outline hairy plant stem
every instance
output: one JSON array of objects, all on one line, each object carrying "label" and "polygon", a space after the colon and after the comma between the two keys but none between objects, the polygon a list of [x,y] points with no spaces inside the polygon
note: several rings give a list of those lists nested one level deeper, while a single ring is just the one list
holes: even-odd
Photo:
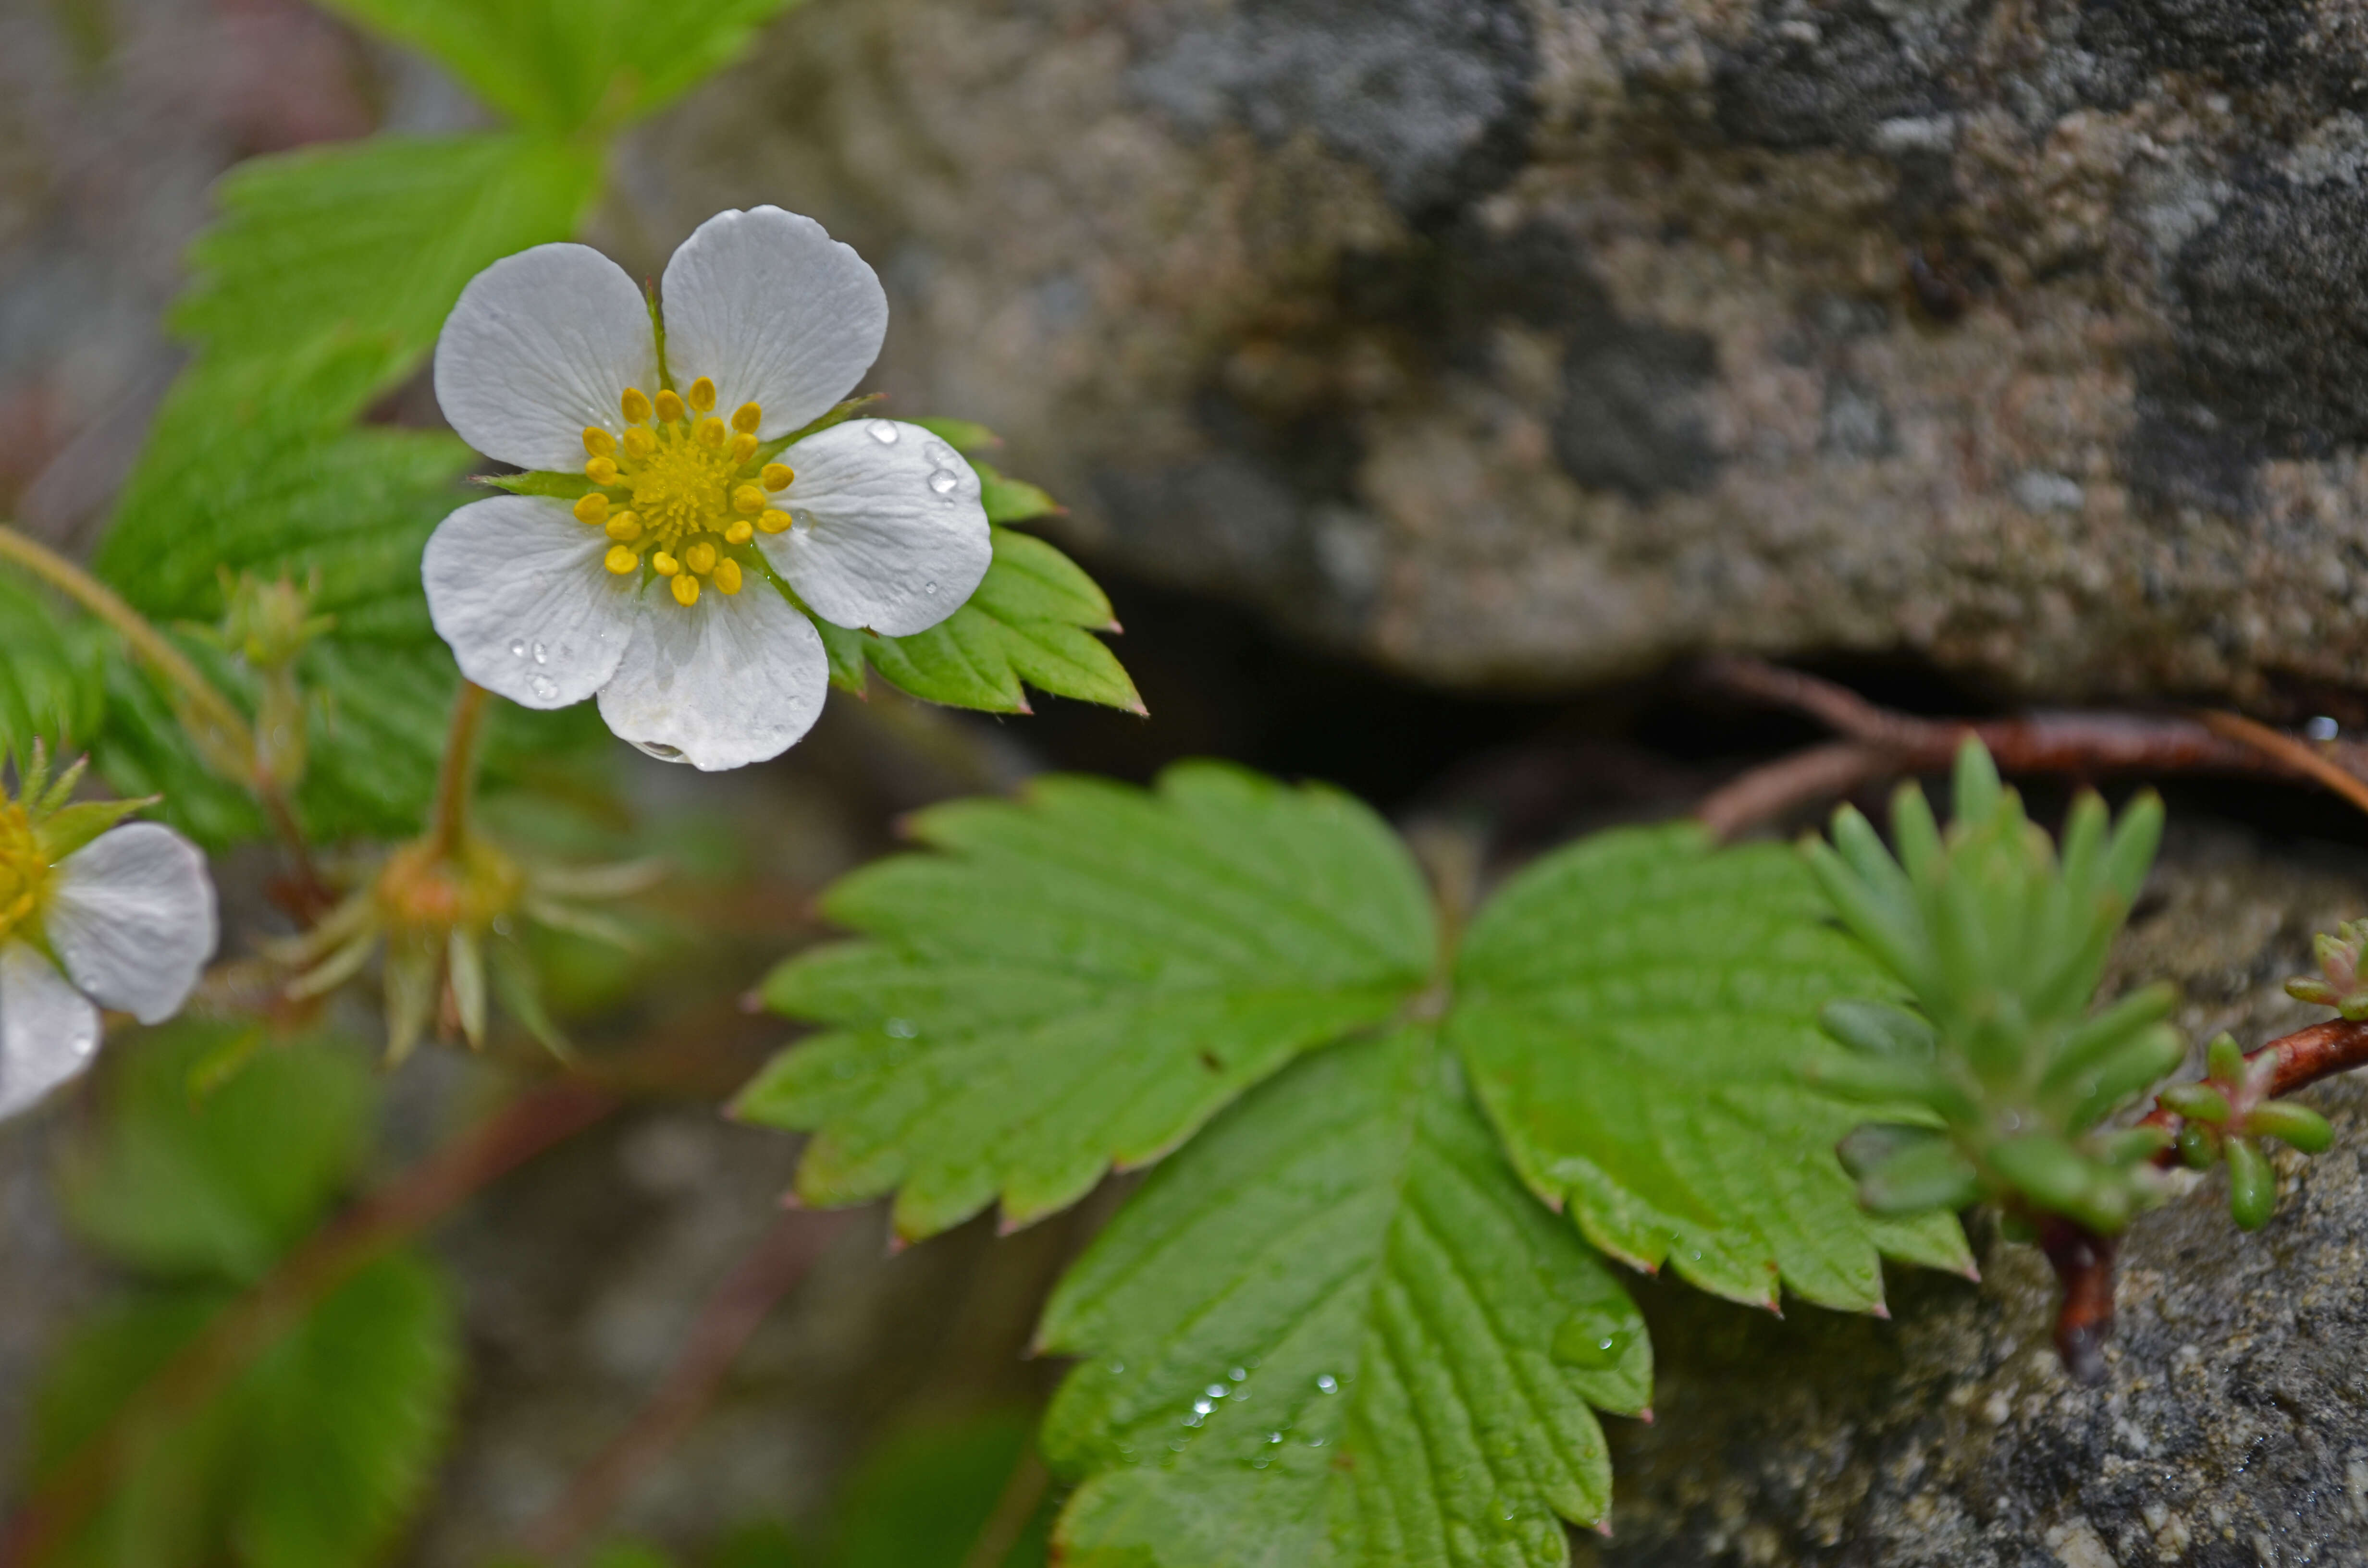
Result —
[{"label": "hairy plant stem", "polygon": [[309,922],[335,903],[313,865],[310,847],[280,780],[266,768],[252,724],[180,649],[122,597],[74,562],[11,527],[0,523],[0,558],[14,562],[69,597],[120,635],[136,657],[162,679],[176,695],[176,713],[206,763],[252,792],[292,858],[296,871],[290,899],[293,913]]},{"label": "hairy plant stem", "polygon": [[455,700],[442,757],[427,841],[437,858],[450,858],[465,842],[489,692],[464,678]]}]

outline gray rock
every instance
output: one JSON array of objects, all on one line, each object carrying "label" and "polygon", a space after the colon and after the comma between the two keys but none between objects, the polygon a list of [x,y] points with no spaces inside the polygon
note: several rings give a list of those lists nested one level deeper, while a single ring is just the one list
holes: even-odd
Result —
[{"label": "gray rock", "polygon": [[[1896,1272],[1890,1323],[1789,1307],[1785,1322],[1713,1301],[1675,1284],[1642,1287],[1658,1360],[1654,1426],[1612,1423],[1617,1481],[1611,1540],[1581,1545],[1580,1562],[1608,1568],[1865,1564],[1884,1568],[2102,1568],[2159,1562],[2271,1568],[2368,1562],[2368,1085],[2344,1078],[2305,1096],[2342,1129],[2335,1150],[2315,1161],[2282,1155],[2283,1201],[2268,1228],[2246,1237],[2226,1218],[2225,1177],[2216,1174],[2136,1224],[2125,1243],[2109,1381],[2093,1390],[2068,1381],[2050,1348],[2055,1284],[2035,1249],[1994,1241],[1984,1247],[1982,1284]],[[2279,980],[2308,967],[2309,932],[2360,907],[2358,867],[2308,869],[2234,838],[2191,836],[2174,843],[2116,962],[2124,981],[2168,976],[2184,986],[2181,1025],[2196,1040],[2226,1027],[2252,1044],[2327,1015],[2284,999]]]},{"label": "gray rock", "polygon": [[905,405],[980,416],[1011,438],[1010,459],[1072,502],[1071,538],[1101,563],[1253,601],[1307,635],[1441,683],[1567,689],[1707,650],[1910,652],[1997,692],[2053,698],[2200,692],[2299,713],[2345,704],[2368,650],[2368,202],[2359,118],[2368,14],[2346,0],[814,0],[769,34],[756,59],[636,138],[605,236],[653,272],[674,240],[717,207],[772,200],[814,212],[884,264],[897,313],[878,383]]}]

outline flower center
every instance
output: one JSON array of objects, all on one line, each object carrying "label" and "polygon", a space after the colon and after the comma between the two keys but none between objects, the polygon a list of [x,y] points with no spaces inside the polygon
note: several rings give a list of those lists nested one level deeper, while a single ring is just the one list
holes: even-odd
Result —
[{"label": "flower center", "polygon": [[30,921],[36,911],[50,870],[27,812],[15,802],[0,802],[0,937],[6,937]]},{"label": "flower center", "polygon": [[686,608],[697,605],[705,584],[728,596],[740,591],[755,530],[779,532],[791,525],[786,513],[768,508],[767,494],[788,488],[795,475],[786,464],[757,462],[761,406],[746,403],[727,422],[712,414],[718,394],[712,380],[701,376],[683,395],[665,389],[653,399],[635,387],[622,393],[623,436],[593,426],[583,432],[588,458],[584,472],[595,487],[574,505],[575,517],[615,540],[604,560],[608,570],[619,575],[647,573],[667,579],[672,598]]}]

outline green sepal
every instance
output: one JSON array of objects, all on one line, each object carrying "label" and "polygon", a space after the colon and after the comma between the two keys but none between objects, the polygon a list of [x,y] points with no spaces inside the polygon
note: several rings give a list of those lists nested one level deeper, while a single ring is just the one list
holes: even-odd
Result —
[{"label": "green sepal", "polygon": [[2240,1230],[2254,1231],[2265,1224],[2274,1210],[2277,1194],[2275,1173],[2268,1159],[2250,1139],[2232,1136],[2224,1141],[2230,1184],[2230,1205],[2232,1217]]},{"label": "green sepal", "polygon": [[60,809],[40,823],[35,831],[36,841],[47,861],[53,863],[82,848],[129,816],[158,802],[160,797],[151,796],[131,800],[85,802]]},{"label": "green sepal", "polygon": [[539,471],[510,475],[473,475],[472,483],[515,494],[552,498],[573,502],[598,488],[585,474]]},{"label": "green sepal", "polygon": [[885,394],[872,393],[845,400],[809,424],[782,437],[757,446],[757,458],[761,460],[768,460],[800,441],[847,421],[884,398]]}]

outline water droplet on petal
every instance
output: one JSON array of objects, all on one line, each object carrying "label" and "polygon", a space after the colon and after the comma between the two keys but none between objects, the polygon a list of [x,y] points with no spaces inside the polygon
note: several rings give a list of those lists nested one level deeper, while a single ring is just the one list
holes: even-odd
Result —
[{"label": "water droplet on petal", "polygon": [[530,688],[538,699],[548,701],[553,699],[560,689],[556,682],[548,676],[538,674],[530,681]]},{"label": "water droplet on petal", "polygon": [[659,760],[673,763],[684,763],[688,760],[679,749],[665,743],[632,741],[631,744],[644,754]]},{"label": "water droplet on petal", "polygon": [[532,645],[532,657],[537,665],[548,664],[549,652],[547,647],[541,641],[535,641]]},{"label": "water droplet on petal", "polygon": [[884,446],[895,444],[899,438],[899,430],[894,423],[885,420],[875,420],[869,423],[868,431],[874,440]]},{"label": "water droplet on petal", "polygon": [[959,487],[960,480],[951,470],[941,468],[932,472],[928,482],[931,492],[941,496],[949,496]]},{"label": "water droplet on petal", "polygon": [[933,596],[937,593],[937,585],[933,581],[925,583],[924,587],[925,595]]},{"label": "water droplet on petal", "polygon": [[524,659],[528,654],[528,646],[524,639],[511,641],[509,647],[509,652],[513,657]]}]

